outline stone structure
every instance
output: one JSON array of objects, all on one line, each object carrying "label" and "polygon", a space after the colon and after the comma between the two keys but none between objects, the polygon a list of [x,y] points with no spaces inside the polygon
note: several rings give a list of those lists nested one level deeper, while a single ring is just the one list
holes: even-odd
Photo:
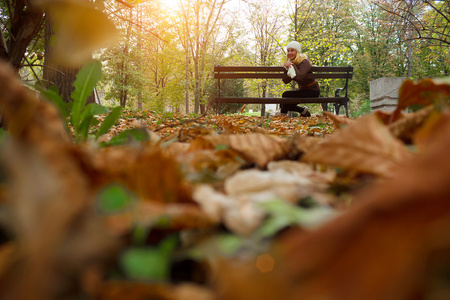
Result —
[{"label": "stone structure", "polygon": [[398,102],[398,95],[399,89],[401,85],[406,78],[402,77],[384,77],[377,79],[370,82],[370,96],[371,104],[370,104],[372,111],[380,110],[389,112],[395,110]]}]

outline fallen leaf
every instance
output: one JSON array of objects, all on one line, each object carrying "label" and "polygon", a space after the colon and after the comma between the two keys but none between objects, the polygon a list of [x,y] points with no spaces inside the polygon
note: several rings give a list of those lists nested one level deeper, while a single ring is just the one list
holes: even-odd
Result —
[{"label": "fallen leaf", "polygon": [[81,278],[84,271],[93,265],[102,266],[113,254],[118,244],[111,235],[106,234],[90,208],[92,201],[92,195],[88,190],[87,180],[73,155],[73,146],[68,137],[59,114],[54,106],[37,98],[35,93],[25,87],[10,68],[2,63],[0,69],[0,109],[11,134],[3,142],[2,160],[8,180],[7,202],[10,210],[10,223],[8,227],[12,229],[16,245],[13,263],[0,274],[0,298],[5,299],[41,300],[56,299],[57,295],[72,295],[78,288],[76,282]]},{"label": "fallen leaf", "polygon": [[416,133],[423,125],[429,116],[430,116],[431,112],[434,108],[433,106],[428,106],[414,113],[407,114],[402,118],[388,125],[389,130],[391,131],[394,136],[408,144],[412,143],[413,137]]},{"label": "fallen leaf", "polygon": [[437,104],[436,101],[448,99],[450,95],[450,85],[446,82],[444,82],[438,79],[433,79],[427,78],[416,82],[408,79],[404,81],[400,88],[399,93],[399,98],[397,106],[397,110],[401,111],[407,108],[412,105],[428,105],[433,103]]},{"label": "fallen leaf", "polygon": [[347,117],[342,117],[340,116],[327,111],[323,111],[322,113],[326,116],[330,118],[333,122],[334,124],[334,128],[340,128],[346,126],[356,121],[353,119],[351,119]]},{"label": "fallen leaf", "polygon": [[448,200],[450,196],[450,188],[447,180],[450,176],[450,160],[448,154],[450,143],[450,118],[446,117],[440,124],[440,129],[430,140],[429,147],[410,164],[399,167],[394,173],[392,180],[373,186],[356,196],[359,204],[351,207],[343,214],[314,232],[298,234],[294,232],[281,243],[284,250],[287,277],[292,279],[291,299],[400,299],[427,298],[438,287],[434,284],[439,278],[439,267],[449,267],[447,258],[450,253],[450,204]]},{"label": "fallen leaf", "polygon": [[396,139],[382,123],[374,116],[374,115],[370,115],[360,119],[353,124],[336,132],[321,143],[310,149],[301,159],[305,162],[318,163],[377,175],[383,177],[390,177],[393,171],[401,164],[409,159],[412,155],[405,147],[403,143]]}]

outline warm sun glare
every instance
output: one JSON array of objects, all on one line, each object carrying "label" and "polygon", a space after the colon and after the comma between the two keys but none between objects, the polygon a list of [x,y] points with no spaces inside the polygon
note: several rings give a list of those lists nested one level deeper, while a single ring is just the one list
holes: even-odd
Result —
[{"label": "warm sun glare", "polygon": [[167,10],[172,11],[177,11],[180,9],[180,5],[182,0],[159,0],[162,6],[166,8]]}]

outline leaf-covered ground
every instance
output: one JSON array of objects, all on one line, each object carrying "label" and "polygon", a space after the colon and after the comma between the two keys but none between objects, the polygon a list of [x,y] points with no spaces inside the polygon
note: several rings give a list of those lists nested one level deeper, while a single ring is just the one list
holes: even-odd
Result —
[{"label": "leaf-covered ground", "polygon": [[145,127],[149,130],[154,132],[164,140],[169,140],[175,138],[179,141],[189,142],[198,135],[221,134],[243,134],[256,132],[285,137],[297,133],[302,135],[317,136],[323,136],[333,131],[333,122],[328,117],[320,115],[314,115],[310,118],[290,117],[281,116],[263,117],[239,115],[207,115],[196,117],[169,113],[163,114],[158,114],[146,111],[125,111],[118,124],[102,139],[106,140],[115,135],[128,129]]},{"label": "leaf-covered ground", "polygon": [[[331,115],[306,118],[223,116],[187,117],[128,112],[102,140],[75,145],[55,108],[25,88],[8,68],[0,66],[0,108],[8,129],[1,142],[2,172],[0,222],[2,231],[0,249],[0,299],[98,299],[102,300],[191,299],[448,299],[450,295],[448,258],[450,254],[450,155],[450,113],[448,107],[450,84],[429,79],[418,82],[406,81],[401,88],[398,109],[390,114],[376,113],[354,120]],[[130,128],[145,135],[131,134],[115,145],[110,142]],[[426,106],[415,113],[403,114],[404,109],[417,103]]]}]

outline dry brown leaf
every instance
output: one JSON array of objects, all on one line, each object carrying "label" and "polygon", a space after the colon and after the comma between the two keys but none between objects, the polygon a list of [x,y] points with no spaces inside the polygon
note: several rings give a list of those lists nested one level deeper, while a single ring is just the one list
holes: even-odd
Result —
[{"label": "dry brown leaf", "polygon": [[139,201],[131,210],[116,214],[105,216],[102,219],[107,228],[112,231],[116,235],[123,235],[130,232],[137,223],[150,228],[156,226],[161,222],[163,229],[170,231],[176,231],[188,229],[203,229],[213,227],[217,222],[200,209],[200,207],[194,204],[172,203],[167,204],[150,201]]},{"label": "dry brown leaf", "polygon": [[2,154],[2,159],[8,174],[8,201],[11,208],[11,223],[17,243],[16,262],[1,274],[0,283],[0,298],[5,299],[41,300],[55,299],[59,295],[73,292],[77,288],[76,283],[84,269],[93,264],[99,264],[113,252],[115,245],[114,240],[102,231],[101,225],[97,222],[89,208],[93,197],[87,189],[88,183],[72,154],[73,146],[70,142],[56,108],[44,101],[38,99],[34,93],[22,85],[13,71],[1,62],[0,67],[0,107],[11,136],[6,140]]},{"label": "dry brown leaf", "polygon": [[450,159],[448,155],[450,144],[450,119],[448,115],[442,122],[423,154],[415,159],[414,163],[399,168],[392,180],[373,187],[357,196],[360,204],[351,208],[341,216],[315,232],[288,237],[285,245],[288,276],[294,279],[292,283],[296,288],[291,299],[427,299],[434,291],[438,269],[449,262],[445,259],[450,253],[450,187],[447,182],[450,175]]},{"label": "dry brown leaf", "polygon": [[263,168],[271,161],[283,158],[287,153],[286,140],[278,137],[264,135],[259,133],[252,133],[254,134],[240,135],[230,135],[230,147],[234,150],[241,154],[246,158]]},{"label": "dry brown leaf", "polygon": [[316,230],[307,232],[303,230],[292,230],[281,239],[270,253],[275,260],[275,269],[271,272],[262,274],[254,266],[254,261],[227,262],[221,269],[218,282],[221,300],[236,299],[290,299],[314,300],[318,299],[351,300],[426,299],[447,299],[449,295],[447,282],[444,275],[448,270],[448,259],[450,252],[450,189],[448,182],[450,175],[450,157],[447,152],[450,147],[450,116],[442,119],[434,135],[429,137],[428,147],[410,164],[400,166],[395,171],[391,180],[373,186],[357,195],[356,203],[338,217]]},{"label": "dry brown leaf", "polygon": [[256,230],[267,213],[260,208],[259,204],[276,199],[280,199],[292,203],[296,203],[302,198],[313,195],[315,193],[324,193],[328,186],[324,180],[318,185],[319,180],[317,175],[316,181],[312,181],[314,171],[303,172],[298,168],[294,169],[290,163],[295,164],[300,164],[295,162],[281,162],[277,165],[272,161],[270,171],[262,171],[257,169],[253,169],[240,171],[226,179],[224,183],[224,193],[214,190],[211,186],[205,185],[198,186],[195,190],[193,197],[197,201],[208,216],[217,221],[222,221],[227,228],[236,233],[244,235],[248,235]]},{"label": "dry brown leaf", "polygon": [[374,113],[385,125],[391,124],[403,118],[403,115],[401,111],[397,109],[391,112],[387,112],[380,110],[375,111]]},{"label": "dry brown leaf", "polygon": [[416,83],[409,79],[404,81],[400,88],[399,93],[399,98],[397,108],[400,111],[405,109],[412,105],[420,104],[421,105],[428,105],[434,102],[441,100],[448,99],[450,96],[450,85],[437,79],[433,79],[427,78],[428,79],[423,79]]},{"label": "dry brown leaf", "polygon": [[242,114],[243,114],[243,113],[245,109],[246,105],[244,104],[241,108],[239,113]]},{"label": "dry brown leaf", "polygon": [[311,148],[320,143],[323,142],[323,137],[306,136],[298,134],[294,134],[287,139],[286,145],[288,152],[287,159],[299,159],[301,155],[310,151]]},{"label": "dry brown leaf", "polygon": [[213,291],[207,288],[193,284],[185,284],[175,285],[164,283],[150,283],[138,282],[116,281],[109,281],[102,284],[98,291],[98,300],[121,300],[125,299],[130,300],[145,300],[149,299],[170,300],[212,300],[216,299]]},{"label": "dry brown leaf", "polygon": [[428,117],[422,126],[416,130],[415,134],[413,137],[414,143],[420,151],[422,151],[427,148],[430,147],[433,142],[436,142],[436,135],[440,135],[443,126],[448,122],[450,117],[450,113],[448,107],[442,112],[433,111],[429,110],[431,112],[426,116]]},{"label": "dry brown leaf", "polygon": [[0,277],[2,277],[6,270],[7,271],[17,260],[17,246],[18,245],[13,242],[9,242],[9,243],[2,244],[0,247]]},{"label": "dry brown leaf", "polygon": [[410,158],[412,154],[408,152],[404,145],[391,134],[385,125],[383,125],[373,114],[360,119],[353,124],[336,132],[321,143],[312,148],[302,157],[302,161],[341,167],[345,169],[374,174],[383,177],[390,177],[392,173],[401,163]]},{"label": "dry brown leaf", "polygon": [[190,144],[188,143],[180,142],[176,142],[168,145],[164,150],[164,151],[168,156],[172,157],[183,156],[183,154],[187,153],[190,147]]},{"label": "dry brown leaf", "polygon": [[112,183],[119,183],[123,185],[143,199],[161,202],[191,202],[191,194],[190,187],[180,171],[179,164],[174,158],[167,155],[164,150],[157,146],[150,144],[143,144],[139,146],[121,146],[98,149],[86,147],[81,147],[75,150],[81,166],[89,180],[92,190],[97,191],[106,185]]},{"label": "dry brown leaf", "polygon": [[197,137],[191,142],[190,151],[206,150],[214,150],[217,146],[222,145],[226,147],[230,147],[230,142],[229,135],[208,135],[206,136],[199,136]]},{"label": "dry brown leaf", "polygon": [[424,123],[430,115],[431,111],[433,110],[433,106],[428,106],[414,113],[407,114],[402,118],[393,123],[389,124],[388,128],[392,133],[396,137],[407,143],[411,142],[413,137],[418,130],[422,127]]},{"label": "dry brown leaf", "polygon": [[260,167],[265,167],[267,163],[273,160],[277,160],[282,158],[287,154],[288,150],[285,139],[273,136],[269,136],[259,133],[251,133],[249,134],[241,135],[237,134],[233,135],[228,135],[206,136],[196,138],[191,144],[191,151],[195,151],[201,149],[215,149],[217,146],[222,145],[235,151],[248,161],[256,164]]},{"label": "dry brown leaf", "polygon": [[346,117],[342,117],[340,116],[327,111],[323,111],[322,114],[328,117],[333,121],[335,129],[336,128],[340,128],[351,124],[356,121],[354,120]]}]

